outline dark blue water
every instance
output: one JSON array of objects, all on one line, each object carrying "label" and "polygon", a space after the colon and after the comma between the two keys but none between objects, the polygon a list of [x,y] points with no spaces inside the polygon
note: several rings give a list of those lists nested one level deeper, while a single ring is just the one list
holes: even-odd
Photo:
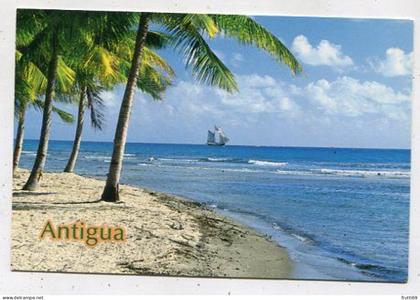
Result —
[{"label": "dark blue water", "polygon": [[[404,282],[407,278],[409,197],[410,150],[400,150],[276,147],[257,147],[239,146],[211,147],[202,145],[133,144],[127,144],[123,171],[122,182],[183,196],[205,203],[222,213],[235,218],[270,236],[288,249],[292,258],[296,263],[295,278],[352,280],[391,281]],[[103,179],[107,173],[112,149],[112,143],[83,142],[75,172],[80,174],[93,176]],[[47,171],[62,171],[71,150],[71,142],[52,141],[46,167]],[[25,141],[21,167],[31,168],[38,142],[29,140]]]}]

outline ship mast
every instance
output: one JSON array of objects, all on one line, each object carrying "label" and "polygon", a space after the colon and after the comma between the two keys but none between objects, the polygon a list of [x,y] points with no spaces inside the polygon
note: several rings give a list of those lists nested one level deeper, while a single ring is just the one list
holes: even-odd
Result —
[{"label": "ship mast", "polygon": [[207,144],[208,145],[222,146],[225,145],[229,140],[229,139],[226,135],[221,127],[214,126],[214,132],[208,129]]}]

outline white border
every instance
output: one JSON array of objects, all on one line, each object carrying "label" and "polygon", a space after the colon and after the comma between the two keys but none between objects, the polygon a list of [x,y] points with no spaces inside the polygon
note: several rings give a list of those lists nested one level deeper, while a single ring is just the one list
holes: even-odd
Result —
[{"label": "white border", "polygon": [[[419,205],[420,191],[418,184],[420,181],[420,141],[418,137],[420,130],[420,104],[416,97],[420,87],[420,0],[270,0],[211,0],[207,2],[194,0],[36,0],[2,0],[0,12],[0,172],[0,294],[123,294],[146,293],[201,293],[236,294],[245,293],[318,294],[381,294],[418,295],[420,291],[420,217]],[[105,275],[89,275],[10,272],[11,183],[11,170],[13,135],[13,111],[15,11],[17,7],[76,9],[186,12],[238,13],[245,14],[345,17],[398,18],[419,20],[415,23],[415,63],[413,83],[411,208],[410,215],[409,280],[407,284],[361,283],[316,281],[211,279],[193,278],[173,278]]]}]

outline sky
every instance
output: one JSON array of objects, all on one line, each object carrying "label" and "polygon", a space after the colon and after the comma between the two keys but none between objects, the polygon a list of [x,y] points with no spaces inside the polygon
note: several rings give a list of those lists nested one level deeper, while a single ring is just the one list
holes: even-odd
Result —
[{"label": "sky", "polygon": [[[170,48],[159,52],[175,70],[176,77],[172,85],[165,93],[162,101],[157,102],[140,92],[136,93],[127,142],[174,143],[202,144],[206,142],[207,130],[217,125],[222,127],[234,145],[329,147],[380,148],[410,148],[411,108],[411,77],[413,58],[413,25],[411,21],[393,20],[292,17],[268,17],[258,16],[253,18],[277,36],[292,52],[302,64],[304,73],[294,77],[287,67],[274,61],[269,55],[258,49],[224,38],[217,38],[208,42],[219,57],[233,72],[240,88],[238,93],[230,94],[218,89],[197,83],[179,55]],[[87,116],[83,136],[84,141],[113,141],[114,134],[124,86],[118,86],[113,90],[102,93],[106,106],[106,124],[103,131],[94,130],[89,125]],[[51,140],[73,140],[75,125],[65,124],[54,116]],[[38,139],[41,125],[41,113],[31,109],[27,114],[26,139]],[[59,106],[77,115],[75,106]]]}]

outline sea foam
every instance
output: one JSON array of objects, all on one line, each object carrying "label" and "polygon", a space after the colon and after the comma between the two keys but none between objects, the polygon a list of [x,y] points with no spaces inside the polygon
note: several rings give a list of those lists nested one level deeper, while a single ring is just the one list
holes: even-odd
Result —
[{"label": "sea foam", "polygon": [[249,160],[248,163],[260,166],[284,166],[288,164],[287,162],[276,162],[260,160]]},{"label": "sea foam", "polygon": [[362,177],[373,176],[396,177],[399,177],[406,178],[410,177],[410,172],[408,171],[399,171],[377,170],[351,170],[329,169],[320,169],[319,172],[323,174],[335,175],[350,176],[358,176]]}]

